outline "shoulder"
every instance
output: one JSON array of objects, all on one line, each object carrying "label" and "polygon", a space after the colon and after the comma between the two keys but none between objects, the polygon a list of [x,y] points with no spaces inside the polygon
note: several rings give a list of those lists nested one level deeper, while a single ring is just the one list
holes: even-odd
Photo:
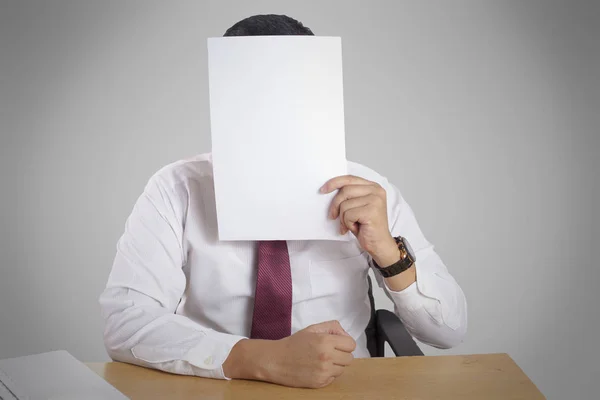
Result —
[{"label": "shoulder", "polygon": [[212,158],[210,153],[199,155],[173,162],[161,168],[151,176],[147,183],[141,196],[151,203],[158,210],[165,216],[178,216],[185,215],[189,203],[192,199],[197,197],[197,193],[206,190],[209,185],[212,189]]},{"label": "shoulder", "polygon": [[159,186],[165,189],[172,189],[178,186],[183,186],[188,187],[191,182],[197,182],[202,181],[208,178],[212,179],[213,174],[212,163],[212,157],[210,153],[204,153],[188,158],[176,161],[165,166],[152,175],[148,182],[148,186]]},{"label": "shoulder", "polygon": [[206,153],[173,162],[161,168],[150,177],[144,189],[144,193],[157,203],[163,203],[172,205],[179,204],[183,207],[193,196],[193,192],[198,190],[203,191],[206,185],[212,186],[212,157],[210,153]]}]

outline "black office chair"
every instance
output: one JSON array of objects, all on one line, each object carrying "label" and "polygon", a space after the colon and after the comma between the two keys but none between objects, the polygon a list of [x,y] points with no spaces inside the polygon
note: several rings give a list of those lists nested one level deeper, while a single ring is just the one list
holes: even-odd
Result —
[{"label": "black office chair", "polygon": [[372,290],[372,283],[369,276],[368,281],[369,289],[368,294],[371,306],[371,318],[365,331],[367,339],[367,348],[372,357],[384,357],[384,345],[387,341],[396,356],[423,356],[423,353],[406,329],[400,319],[393,313],[387,310],[376,310]]}]

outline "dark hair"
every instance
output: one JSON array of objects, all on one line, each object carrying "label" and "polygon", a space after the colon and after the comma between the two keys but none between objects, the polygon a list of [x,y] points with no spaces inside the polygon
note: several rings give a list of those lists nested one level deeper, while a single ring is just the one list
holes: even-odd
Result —
[{"label": "dark hair", "polygon": [[285,15],[267,14],[269,15],[257,15],[249,17],[238,22],[231,27],[225,32],[224,36],[242,36],[275,35],[314,35],[312,31],[300,22]]}]

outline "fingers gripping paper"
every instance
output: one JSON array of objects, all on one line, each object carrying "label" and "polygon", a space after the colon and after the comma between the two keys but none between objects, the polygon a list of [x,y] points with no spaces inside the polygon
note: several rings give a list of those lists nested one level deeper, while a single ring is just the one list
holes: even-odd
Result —
[{"label": "fingers gripping paper", "polygon": [[328,208],[335,193],[327,195],[319,194],[319,189],[328,179],[346,174],[341,41],[336,37],[287,36],[257,36],[251,37],[208,38],[210,106],[213,166],[219,236],[220,240],[347,240],[339,232],[339,222],[327,219]]}]

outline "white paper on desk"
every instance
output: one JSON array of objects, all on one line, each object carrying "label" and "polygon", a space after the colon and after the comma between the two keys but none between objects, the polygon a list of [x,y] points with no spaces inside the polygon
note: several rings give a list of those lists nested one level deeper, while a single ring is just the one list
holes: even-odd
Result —
[{"label": "white paper on desk", "polygon": [[348,173],[345,155],[341,38],[335,37],[291,36],[238,37],[208,38],[208,47],[212,151],[219,240],[347,240],[347,236],[339,235],[339,222],[327,219],[328,208],[335,193],[324,195],[317,191],[330,178]]}]

